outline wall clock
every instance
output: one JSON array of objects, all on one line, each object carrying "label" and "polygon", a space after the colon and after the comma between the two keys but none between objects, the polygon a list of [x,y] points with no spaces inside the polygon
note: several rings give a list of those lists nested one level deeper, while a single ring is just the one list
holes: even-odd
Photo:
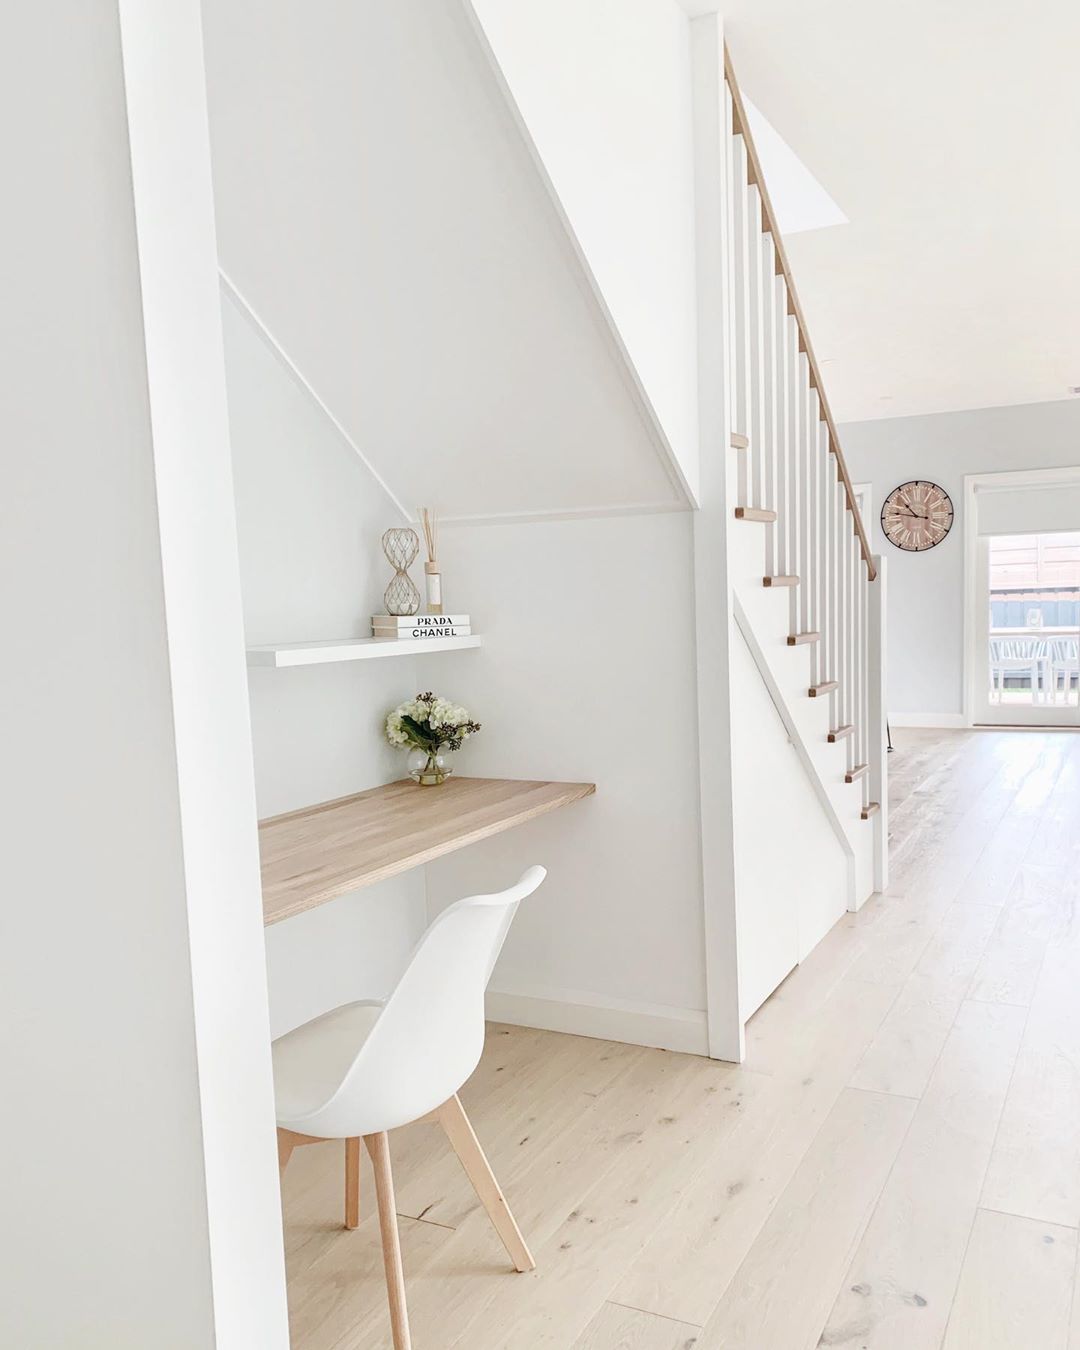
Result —
[{"label": "wall clock", "polygon": [[913,480],[897,486],[885,499],[881,514],[881,525],[886,538],[896,547],[905,551],[925,551],[941,543],[952,527],[954,514],[951,500],[943,488],[931,482],[920,480]]}]

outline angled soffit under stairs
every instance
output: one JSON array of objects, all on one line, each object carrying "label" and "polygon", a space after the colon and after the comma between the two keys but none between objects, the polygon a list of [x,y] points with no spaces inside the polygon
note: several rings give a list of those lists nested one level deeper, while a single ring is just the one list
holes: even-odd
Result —
[{"label": "angled soffit under stairs", "polygon": [[243,0],[217,0],[204,14],[220,259],[233,286],[400,503],[436,503],[446,517],[495,518],[601,511],[685,509],[690,499],[669,443],[474,23],[459,0],[387,5],[299,6],[288,0],[266,0],[255,23]]},{"label": "angled soffit under stairs", "polygon": [[690,24],[685,12],[664,0],[461,0],[488,54],[576,242],[691,492],[698,491],[699,466],[696,235],[693,93]]}]

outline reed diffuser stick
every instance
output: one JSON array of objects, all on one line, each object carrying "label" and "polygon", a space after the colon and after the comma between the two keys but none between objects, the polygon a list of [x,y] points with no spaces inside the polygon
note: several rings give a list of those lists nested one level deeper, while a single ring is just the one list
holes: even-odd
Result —
[{"label": "reed diffuser stick", "polygon": [[437,560],[438,522],[436,513],[428,507],[421,507],[419,513],[427,554],[427,559],[424,566],[426,584],[428,613],[440,615],[443,611],[440,567]]}]

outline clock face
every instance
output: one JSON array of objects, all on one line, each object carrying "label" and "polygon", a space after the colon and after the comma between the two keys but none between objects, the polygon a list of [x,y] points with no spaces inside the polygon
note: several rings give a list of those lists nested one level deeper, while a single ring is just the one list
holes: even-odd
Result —
[{"label": "clock face", "polygon": [[882,531],[893,545],[905,551],[925,551],[940,543],[948,534],[954,519],[952,503],[948,495],[940,486],[927,481],[915,480],[896,487],[885,500],[881,514]]}]

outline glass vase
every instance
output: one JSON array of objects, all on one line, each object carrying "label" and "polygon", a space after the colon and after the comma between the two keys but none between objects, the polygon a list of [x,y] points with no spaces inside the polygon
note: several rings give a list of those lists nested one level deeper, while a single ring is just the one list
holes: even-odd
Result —
[{"label": "glass vase", "polygon": [[410,777],[419,785],[428,786],[441,785],[454,771],[449,761],[449,753],[444,747],[428,750],[417,747],[410,752],[407,759],[407,766]]}]

